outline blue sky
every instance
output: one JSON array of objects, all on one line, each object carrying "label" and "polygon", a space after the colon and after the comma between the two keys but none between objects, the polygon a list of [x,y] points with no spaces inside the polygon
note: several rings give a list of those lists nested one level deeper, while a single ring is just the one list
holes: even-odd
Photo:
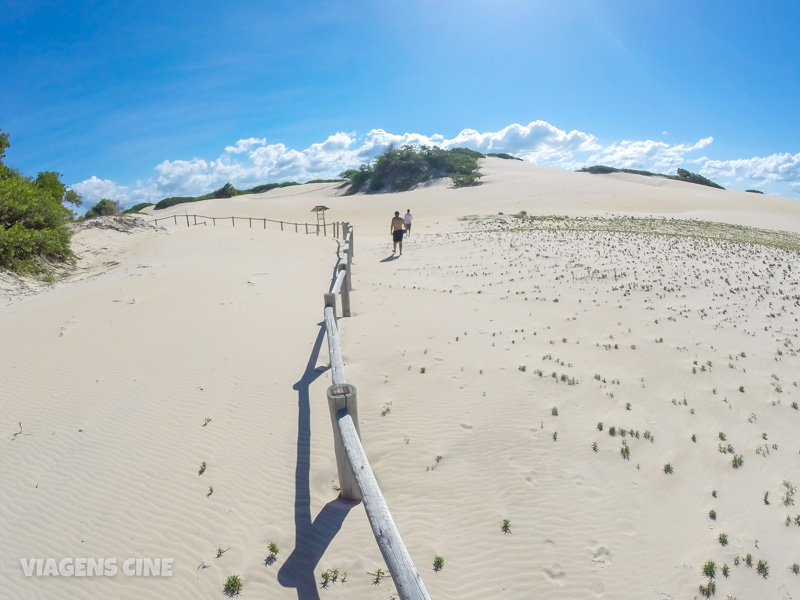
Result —
[{"label": "blue sky", "polygon": [[549,0],[408,0],[175,2],[0,0],[0,128],[12,136],[5,162],[27,174],[55,170],[91,204],[105,196],[130,203],[173,195],[206,193],[229,181],[241,188],[261,183],[333,176],[382,152],[389,143],[432,143],[516,154],[532,162],[569,170],[596,163],[674,173],[677,167],[699,172],[730,188],[750,188],[800,199],[800,4],[793,0],[753,1]]}]

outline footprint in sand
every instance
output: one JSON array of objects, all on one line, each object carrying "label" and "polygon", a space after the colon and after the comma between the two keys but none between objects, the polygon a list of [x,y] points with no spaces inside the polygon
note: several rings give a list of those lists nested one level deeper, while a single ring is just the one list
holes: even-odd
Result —
[{"label": "footprint in sand", "polygon": [[564,586],[566,577],[566,573],[558,564],[554,564],[553,566],[543,568],[543,571],[548,580],[555,585]]},{"label": "footprint in sand", "polygon": [[602,545],[591,547],[590,548],[592,556],[592,561],[594,564],[591,570],[594,571],[612,565],[611,551]]},{"label": "footprint in sand", "polygon": [[77,323],[77,319],[74,315],[67,323],[62,326],[61,325],[59,337],[63,337],[66,333],[68,333],[71,328],[71,326]]},{"label": "footprint in sand", "polygon": [[460,424],[460,425],[463,429],[467,431],[471,431],[473,428],[473,426],[469,424],[463,423]]}]

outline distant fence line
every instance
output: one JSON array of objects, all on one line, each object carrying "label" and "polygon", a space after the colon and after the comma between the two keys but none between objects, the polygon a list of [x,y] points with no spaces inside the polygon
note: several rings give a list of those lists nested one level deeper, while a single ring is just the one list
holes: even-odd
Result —
[{"label": "distant fence line", "polygon": [[265,230],[268,222],[280,224],[280,230],[284,231],[286,227],[290,230],[293,225],[296,234],[303,229],[305,234],[315,233],[317,235],[327,236],[330,228],[333,237],[340,237],[342,230],[342,223],[338,222],[328,223],[301,223],[277,220],[260,217],[240,217],[236,216],[224,217],[215,217],[192,214],[181,215],[177,214],[156,218],[146,222],[157,226],[160,221],[173,221],[175,225],[183,224],[185,218],[186,227],[193,226],[206,225],[210,221],[214,227],[218,221],[225,224],[229,221],[234,228],[237,220],[247,222],[251,229],[254,222],[258,225],[261,221]]},{"label": "distant fence line", "polygon": [[366,513],[380,550],[401,600],[431,600],[423,581],[408,552],[393,520],[361,444],[358,426],[357,395],[356,387],[346,382],[337,322],[336,298],[341,295],[343,317],[351,317],[350,302],[350,293],[352,282],[352,260],[354,248],[353,229],[349,223],[343,223],[344,245],[343,252],[335,267],[336,277],[330,291],[324,295],[324,317],[330,358],[332,382],[326,392],[333,430],[341,497],[348,500],[363,501]]}]

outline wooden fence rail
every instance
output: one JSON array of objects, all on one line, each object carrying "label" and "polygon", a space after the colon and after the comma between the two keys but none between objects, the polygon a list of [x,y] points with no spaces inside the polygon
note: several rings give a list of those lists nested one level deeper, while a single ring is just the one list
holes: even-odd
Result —
[{"label": "wooden fence rail", "polygon": [[324,295],[324,316],[331,366],[332,385],[326,391],[333,430],[341,497],[362,502],[380,550],[401,600],[431,600],[423,581],[406,548],[393,520],[362,446],[358,428],[357,391],[355,386],[346,383],[336,313],[336,298],[341,294],[343,316],[350,316],[350,305],[349,294],[352,282],[353,230],[348,223],[342,223],[342,230],[344,241],[343,252],[336,267],[337,276],[329,292]]},{"label": "wooden fence rail", "polygon": [[187,227],[201,225],[205,225],[209,222],[216,227],[217,221],[224,222],[230,219],[232,227],[236,227],[236,220],[248,222],[249,227],[253,228],[253,223],[262,223],[264,230],[268,223],[275,223],[280,225],[280,230],[284,232],[284,226],[294,226],[295,233],[299,233],[302,226],[306,235],[310,231],[318,235],[328,236],[328,230],[330,229],[333,237],[338,238],[343,235],[343,224],[338,222],[330,223],[301,223],[277,220],[260,217],[241,217],[237,216],[225,217],[215,217],[192,214],[181,215],[177,214],[156,218],[146,222],[157,226],[159,222],[170,221],[177,225],[185,219]]}]

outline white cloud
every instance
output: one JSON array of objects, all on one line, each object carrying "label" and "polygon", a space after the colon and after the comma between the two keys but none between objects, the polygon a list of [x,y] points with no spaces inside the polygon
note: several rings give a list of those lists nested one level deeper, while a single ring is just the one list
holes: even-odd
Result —
[{"label": "white cloud", "polygon": [[791,182],[794,188],[800,181],[800,153],[793,155],[785,153],[775,154],[765,157],[757,157],[722,161],[718,160],[707,160],[703,167],[704,172],[720,176],[741,178],[755,180],[782,182]]},{"label": "white cloud", "polygon": [[71,186],[91,204],[104,196],[130,204],[143,201],[157,201],[168,196],[201,195],[217,189],[228,182],[241,189],[269,182],[306,181],[311,179],[336,177],[342,171],[370,161],[392,146],[415,145],[439,146],[444,148],[465,147],[482,152],[508,153],[538,164],[571,170],[594,164],[672,173],[679,167],[686,166],[709,177],[725,177],[727,181],[744,181],[738,187],[753,186],[755,182],[784,182],[783,187],[795,186],[794,192],[800,190],[800,155],[778,154],[767,157],[720,161],[693,154],[712,145],[713,137],[706,137],[690,144],[674,144],[651,140],[626,140],[604,144],[591,133],[562,130],[540,119],[526,125],[512,124],[496,132],[482,132],[472,129],[464,129],[452,138],[414,133],[393,134],[382,129],[373,129],[360,139],[355,133],[338,132],[304,149],[292,149],[281,143],[267,143],[266,137],[241,139],[226,147],[221,155],[213,160],[196,157],[191,159],[165,160],[156,166],[154,177],[129,187],[95,177]]},{"label": "white cloud", "polygon": [[84,207],[91,207],[102,199],[107,198],[113,200],[117,200],[126,203],[131,191],[125,186],[121,186],[108,179],[100,179],[93,175],[91,178],[82,182],[70,186],[71,189],[81,195]]},{"label": "white cloud", "polygon": [[266,138],[249,138],[247,139],[238,140],[234,146],[227,146],[224,150],[228,153],[232,153],[237,154],[245,152],[249,150],[252,146],[257,145],[264,145],[266,142]]},{"label": "white cloud", "polygon": [[691,145],[680,144],[672,145],[662,142],[650,140],[640,141],[625,141],[602,148],[586,160],[586,165],[603,164],[619,168],[626,168],[644,170],[654,170],[660,172],[674,169],[687,161],[686,154],[709,146],[713,141],[713,137],[706,137]]}]

